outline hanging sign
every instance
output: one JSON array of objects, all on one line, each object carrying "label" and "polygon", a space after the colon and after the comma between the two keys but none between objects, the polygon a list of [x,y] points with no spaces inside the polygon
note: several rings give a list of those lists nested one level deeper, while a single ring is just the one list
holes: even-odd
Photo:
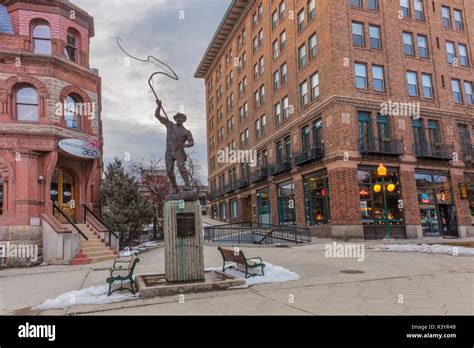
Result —
[{"label": "hanging sign", "polygon": [[58,147],[65,152],[80,158],[93,159],[99,158],[101,153],[100,150],[100,140],[93,140],[89,141],[77,139],[65,139],[58,142]]}]

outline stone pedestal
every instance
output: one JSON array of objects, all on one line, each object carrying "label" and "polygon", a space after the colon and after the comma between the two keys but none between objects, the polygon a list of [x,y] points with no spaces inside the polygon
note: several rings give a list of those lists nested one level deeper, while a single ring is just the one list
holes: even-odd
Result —
[{"label": "stone pedestal", "polygon": [[198,200],[189,201],[179,200],[172,200],[165,203],[164,212],[164,229],[165,251],[165,277],[168,282],[188,282],[204,280],[205,276],[204,271],[203,243],[202,220],[202,207]]}]

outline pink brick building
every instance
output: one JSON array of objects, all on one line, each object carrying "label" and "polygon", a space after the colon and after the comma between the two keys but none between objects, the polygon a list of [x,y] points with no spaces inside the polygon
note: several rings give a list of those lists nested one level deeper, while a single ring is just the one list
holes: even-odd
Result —
[{"label": "pink brick building", "polygon": [[[101,210],[99,189],[102,169],[101,80],[97,71],[89,67],[89,41],[94,35],[94,21],[90,15],[68,1],[3,1],[0,10],[1,19],[0,34],[0,242],[35,244],[39,246],[40,257],[37,261],[68,263],[79,253],[79,237],[72,227],[61,224],[68,221],[57,211],[53,213],[54,204],[74,223],[84,223],[84,205],[97,213]],[[7,260],[7,266],[24,265],[36,263],[24,258],[15,260]]]}]

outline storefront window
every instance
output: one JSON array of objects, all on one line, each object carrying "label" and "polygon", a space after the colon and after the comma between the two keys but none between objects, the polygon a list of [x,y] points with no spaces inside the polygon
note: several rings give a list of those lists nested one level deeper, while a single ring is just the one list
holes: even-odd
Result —
[{"label": "storefront window", "polygon": [[[403,225],[403,216],[400,207],[400,184],[397,170],[393,168],[387,168],[388,173],[387,177],[382,178],[377,175],[377,168],[361,168],[358,172],[360,203],[361,218],[364,225],[384,225],[399,226]],[[393,189],[388,184],[394,185]]]},{"label": "storefront window", "polygon": [[270,202],[269,193],[268,189],[266,189],[257,192],[257,206],[258,222],[261,224],[269,224],[271,223]]},{"label": "storefront window", "polygon": [[231,201],[230,204],[231,214],[231,218],[233,219],[237,218],[237,201],[235,200],[233,201]]},{"label": "storefront window", "polygon": [[278,203],[279,223],[282,225],[296,225],[295,203],[294,190],[294,182],[287,182],[278,185]]},{"label": "storefront window", "polygon": [[220,221],[225,221],[227,218],[226,203],[222,203],[219,205],[220,215]]},{"label": "storefront window", "polygon": [[329,187],[328,189],[328,175],[324,172],[322,173],[318,173],[305,177],[304,181],[305,199],[305,205],[306,223],[308,226],[325,225],[330,222]]},{"label": "storefront window", "polygon": [[449,176],[437,173],[416,172],[416,180],[421,222],[424,236],[457,235],[457,225],[450,184]]}]

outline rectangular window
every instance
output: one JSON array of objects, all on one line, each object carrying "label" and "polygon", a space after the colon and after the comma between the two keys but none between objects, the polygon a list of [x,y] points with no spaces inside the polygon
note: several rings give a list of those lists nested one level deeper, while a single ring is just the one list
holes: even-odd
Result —
[{"label": "rectangular window", "polygon": [[302,68],[306,65],[307,61],[306,51],[306,47],[307,46],[303,45],[299,47],[298,52],[299,63],[299,67]]},{"label": "rectangular window", "polygon": [[410,56],[414,56],[413,37],[411,33],[404,32],[403,34],[404,52],[405,54]]},{"label": "rectangular window", "polygon": [[262,56],[259,60],[259,74],[262,75],[264,74],[264,57]]},{"label": "rectangular window", "polygon": [[352,33],[353,43],[355,46],[364,47],[364,26],[362,23],[352,22]]},{"label": "rectangular window", "polygon": [[285,15],[285,1],[282,1],[279,5],[279,20],[282,21],[284,19]]},{"label": "rectangular window", "polygon": [[280,50],[283,52],[286,47],[286,31],[283,31],[280,35]]},{"label": "rectangular window", "polygon": [[356,87],[359,89],[366,89],[368,88],[367,79],[367,68],[366,64],[362,63],[356,63],[355,66],[355,71]]},{"label": "rectangular window", "polygon": [[366,112],[358,112],[358,138],[359,146],[364,149],[371,148],[373,143],[372,134],[372,130],[370,113]]},{"label": "rectangular window", "polygon": [[331,218],[330,213],[329,188],[328,183],[328,177],[326,173],[321,173],[311,175],[304,178],[304,187],[305,207],[306,225],[310,226],[327,225],[330,221]]},{"label": "rectangular window", "polygon": [[282,104],[278,103],[276,105],[275,103],[274,110],[275,122],[277,125],[281,123],[282,122],[281,105]]},{"label": "rectangular window", "polygon": [[381,66],[373,65],[372,69],[373,79],[373,88],[377,91],[383,91],[385,90],[384,77],[384,70],[383,66]]},{"label": "rectangular window", "polygon": [[282,80],[281,84],[283,85],[286,84],[287,80],[287,66],[285,62],[281,67],[281,82]]},{"label": "rectangular window", "polygon": [[279,56],[279,44],[278,40],[275,40],[272,45],[272,49],[273,57],[274,60],[278,58]]},{"label": "rectangular window", "polygon": [[275,71],[273,75],[274,91],[277,91],[280,87],[280,73],[278,69],[277,71]]},{"label": "rectangular window", "polygon": [[282,101],[283,109],[283,115],[284,119],[287,119],[289,117],[290,113],[289,104],[289,100],[287,96],[285,97],[284,97]]},{"label": "rectangular window", "polygon": [[300,94],[300,103],[301,107],[305,107],[308,103],[309,100],[308,95],[308,88],[307,81],[304,81],[304,82],[300,84],[299,90]]},{"label": "rectangular window", "polygon": [[313,100],[319,97],[320,92],[319,89],[319,75],[317,72],[310,77],[311,89],[311,97]]},{"label": "rectangular window", "polygon": [[460,65],[464,67],[468,67],[469,66],[469,62],[467,50],[467,46],[463,44],[459,44],[458,46],[459,54],[459,59]]},{"label": "rectangular window", "polygon": [[234,200],[230,202],[231,216],[232,219],[236,219],[238,217],[237,212],[237,202],[238,201]]},{"label": "rectangular window", "polygon": [[431,75],[427,74],[422,74],[423,92],[423,96],[426,98],[433,99],[433,94],[432,79]]},{"label": "rectangular window", "polygon": [[464,83],[464,87],[466,99],[467,104],[472,105],[474,105],[473,90],[473,83],[471,82],[465,81]]},{"label": "rectangular window", "polygon": [[378,26],[370,25],[369,27],[370,47],[370,48],[375,49],[379,49],[381,48],[381,44],[380,27]]},{"label": "rectangular window", "polygon": [[368,0],[367,6],[369,10],[378,10],[378,0]]},{"label": "rectangular window", "polygon": [[285,149],[285,159],[286,161],[290,161],[292,156],[291,145],[291,137],[289,136],[284,139]]},{"label": "rectangular window", "polygon": [[400,9],[402,14],[404,18],[406,18],[410,17],[410,9],[409,0],[400,0]]},{"label": "rectangular window", "polygon": [[309,126],[306,126],[301,129],[301,147],[303,152],[309,151],[311,146],[311,142],[310,138],[311,134],[311,131]]},{"label": "rectangular window", "polygon": [[315,17],[316,13],[316,0],[308,0],[307,2],[308,16],[308,20],[310,21]]},{"label": "rectangular window", "polygon": [[263,29],[261,29],[258,34],[258,43],[259,47],[263,47],[264,41],[264,36]]},{"label": "rectangular window", "polygon": [[278,21],[278,14],[276,10],[272,13],[271,19],[272,17],[272,29],[275,29],[276,26]]},{"label": "rectangular window", "polygon": [[298,13],[297,17],[298,21],[298,31],[300,32],[304,30],[304,10],[302,10]]},{"label": "rectangular window", "polygon": [[261,135],[261,122],[259,118],[256,122],[255,120],[255,131],[256,139],[259,139]]},{"label": "rectangular window", "polygon": [[278,210],[279,224],[289,226],[296,225],[295,192],[295,186],[293,182],[287,182],[278,185]]},{"label": "rectangular window", "polygon": [[450,64],[454,64],[455,60],[456,60],[455,45],[453,42],[446,42],[446,48],[448,60],[449,65]]},{"label": "rectangular window", "polygon": [[414,0],[415,18],[416,20],[420,21],[424,21],[424,17],[423,2],[422,0]]},{"label": "rectangular window", "polygon": [[418,35],[417,38],[418,43],[418,47],[419,57],[422,58],[427,58],[429,57],[427,41],[427,37],[423,35]]},{"label": "rectangular window", "polygon": [[362,0],[351,0],[351,5],[355,7],[362,7]]},{"label": "rectangular window", "polygon": [[451,82],[452,87],[452,91],[454,100],[456,103],[462,103],[462,96],[460,84],[460,81],[456,79],[452,79],[452,84]]},{"label": "rectangular window", "polygon": [[309,39],[309,43],[310,59],[312,59],[316,56],[317,50],[317,37],[315,32]]},{"label": "rectangular window", "polygon": [[462,17],[462,11],[458,10],[454,10],[454,14],[455,26],[457,30],[462,30],[464,29]]},{"label": "rectangular window", "polygon": [[449,28],[451,28],[451,21],[450,12],[450,8],[445,6],[442,6],[441,10],[442,20],[444,27]]},{"label": "rectangular window", "polygon": [[411,71],[407,72],[407,76],[408,92],[409,96],[418,96],[419,94],[418,88],[417,73],[415,72],[409,72]]}]

